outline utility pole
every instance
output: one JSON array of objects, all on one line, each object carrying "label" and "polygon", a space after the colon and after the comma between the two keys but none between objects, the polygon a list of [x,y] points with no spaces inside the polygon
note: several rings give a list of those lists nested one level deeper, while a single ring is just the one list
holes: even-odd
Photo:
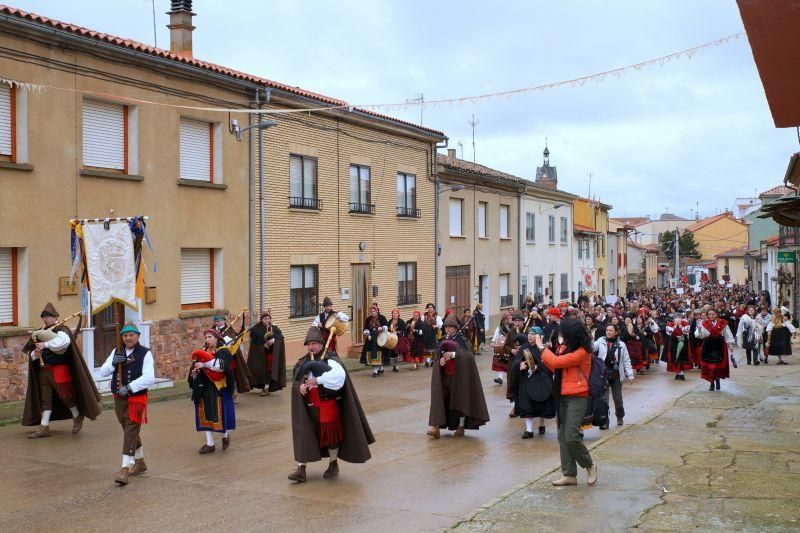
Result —
[{"label": "utility pole", "polygon": [[679,230],[676,226],[675,233],[675,270],[674,270],[676,282],[676,287],[678,283],[680,278],[680,254],[679,250],[680,246],[680,240]]},{"label": "utility pole", "polygon": [[473,112],[470,119],[468,122],[472,129],[472,134],[473,156],[473,163],[477,162],[476,161],[475,137],[475,128],[479,123],[475,117]]}]

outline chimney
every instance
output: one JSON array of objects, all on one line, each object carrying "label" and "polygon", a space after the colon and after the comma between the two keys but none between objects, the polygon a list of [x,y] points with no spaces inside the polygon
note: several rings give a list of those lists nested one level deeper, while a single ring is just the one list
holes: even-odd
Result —
[{"label": "chimney", "polygon": [[451,160],[455,160],[456,158],[456,149],[450,148],[446,151],[448,152],[447,158]]},{"label": "chimney", "polygon": [[192,17],[196,15],[192,10],[192,0],[171,0],[171,10],[167,13],[170,17],[170,24],[167,25],[170,31],[170,51],[175,54],[188,58],[193,57],[192,48],[192,33],[195,28],[192,24]]}]

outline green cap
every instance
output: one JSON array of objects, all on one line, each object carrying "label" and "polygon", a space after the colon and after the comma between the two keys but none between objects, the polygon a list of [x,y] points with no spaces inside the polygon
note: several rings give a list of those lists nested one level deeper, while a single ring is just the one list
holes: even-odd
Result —
[{"label": "green cap", "polygon": [[529,328],[528,332],[529,334],[544,335],[543,330],[541,327],[537,326],[532,326],[534,327]]},{"label": "green cap", "polygon": [[126,333],[133,333],[140,334],[139,330],[134,324],[130,323],[124,326],[119,334],[123,335]]},{"label": "green cap", "polygon": [[213,321],[227,320],[226,319],[226,317],[220,314],[215,314],[213,317]]}]

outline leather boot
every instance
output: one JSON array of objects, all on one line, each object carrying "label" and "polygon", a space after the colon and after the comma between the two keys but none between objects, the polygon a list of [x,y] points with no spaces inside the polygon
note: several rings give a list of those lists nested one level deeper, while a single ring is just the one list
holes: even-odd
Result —
[{"label": "leather boot", "polygon": [[222,440],[222,449],[224,450],[228,449],[228,448],[230,445],[231,438],[229,437],[223,437]]},{"label": "leather boot", "polygon": [[80,414],[78,416],[73,419],[73,425],[72,434],[76,434],[81,431],[83,424],[84,419],[84,415]]},{"label": "leather boot", "polygon": [[134,476],[138,475],[147,471],[147,467],[145,463],[144,459],[136,459],[134,464],[129,470],[129,475]]},{"label": "leather boot", "polygon": [[115,477],[115,482],[121,486],[127,485],[129,480],[129,472],[130,472],[128,467],[122,467],[117,473]]},{"label": "leather boot", "polygon": [[323,478],[329,479],[330,478],[334,478],[338,476],[339,472],[338,461],[336,460],[332,460],[323,475]]},{"label": "leather boot", "polygon": [[40,425],[39,428],[28,436],[29,439],[34,439],[45,438],[50,437],[49,426]]},{"label": "leather boot", "polygon": [[431,427],[426,433],[427,435],[436,439],[440,438],[440,429],[437,427]]},{"label": "leather boot", "polygon": [[206,444],[204,444],[199,450],[198,454],[210,454],[215,452],[215,446],[210,446]]},{"label": "leather boot", "polygon": [[456,429],[453,434],[453,437],[463,437],[465,433],[465,428],[462,426]]},{"label": "leather boot", "polygon": [[552,482],[552,486],[566,486],[577,485],[577,478],[572,476],[562,476],[561,478]]},{"label": "leather boot", "polygon": [[306,482],[307,478],[306,477],[306,465],[298,465],[297,469],[293,473],[289,474],[288,479],[299,483]]}]

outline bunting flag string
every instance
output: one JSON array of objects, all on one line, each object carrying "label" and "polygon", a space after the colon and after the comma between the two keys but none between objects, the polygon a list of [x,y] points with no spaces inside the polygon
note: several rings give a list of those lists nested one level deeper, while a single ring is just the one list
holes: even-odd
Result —
[{"label": "bunting flag string", "polygon": [[610,77],[617,79],[632,71],[639,71],[655,65],[663,66],[671,62],[684,58],[689,59],[711,47],[719,47],[739,38],[745,34],[740,32],[683,50],[623,67],[571,79],[534,86],[475,95],[429,100],[412,100],[400,103],[350,104],[304,108],[279,109],[269,108],[260,109],[204,107],[164,103],[92,91],[26,83],[8,79],[0,78],[0,82],[20,89],[39,92],[48,89],[76,92],[90,96],[110,98],[137,104],[146,104],[181,109],[200,111],[268,115],[279,115],[301,113],[320,113],[335,110],[359,110],[391,112],[405,110],[422,106],[435,106],[470,103],[475,104],[482,101],[498,98],[505,99],[524,94],[563,88],[584,87],[588,82],[603,83]]}]

